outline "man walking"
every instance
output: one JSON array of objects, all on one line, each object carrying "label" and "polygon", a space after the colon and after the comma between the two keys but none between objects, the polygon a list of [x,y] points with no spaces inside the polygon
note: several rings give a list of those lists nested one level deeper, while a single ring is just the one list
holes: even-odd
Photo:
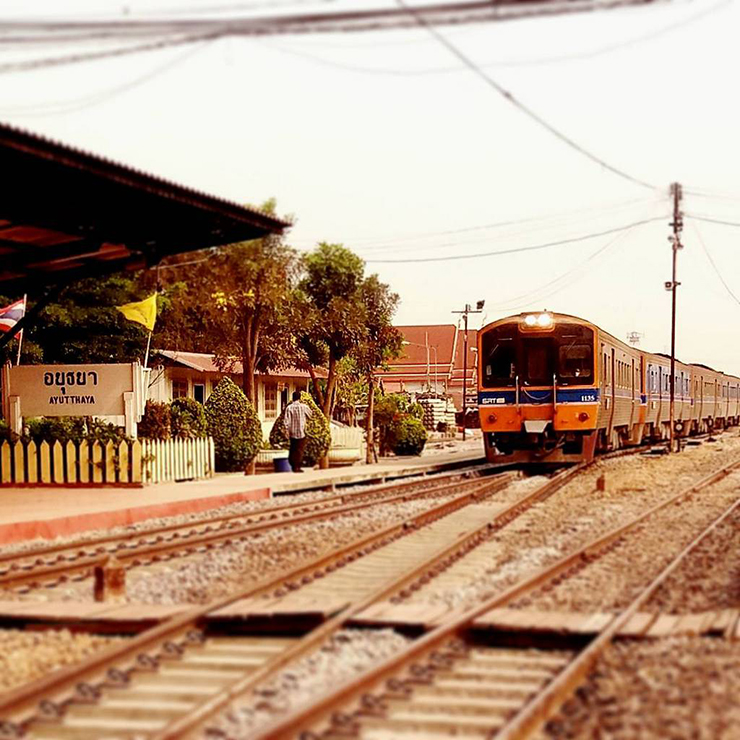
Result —
[{"label": "man walking", "polygon": [[294,473],[303,472],[302,467],[303,457],[306,440],[306,420],[312,416],[312,411],[310,407],[301,401],[301,391],[295,391],[292,395],[292,401],[286,408],[284,419],[284,426],[290,442],[289,462]]}]

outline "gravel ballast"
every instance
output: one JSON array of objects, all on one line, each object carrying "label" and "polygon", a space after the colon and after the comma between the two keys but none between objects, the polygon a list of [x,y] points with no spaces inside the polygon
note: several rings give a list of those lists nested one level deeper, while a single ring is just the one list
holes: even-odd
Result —
[{"label": "gravel ballast", "polygon": [[410,641],[392,630],[343,630],[334,635],[318,650],[279,673],[273,680],[256,688],[250,699],[233,705],[207,728],[203,737],[208,740],[227,738],[231,740],[248,740],[257,730],[310,700],[328,687],[340,685],[375,663],[390,657],[408,645]]},{"label": "gravel ballast", "polygon": [[84,633],[72,633],[67,630],[25,631],[8,629],[0,631],[0,689],[8,690],[44,676],[57,669],[79,662],[92,654],[119,642],[122,638],[101,637]]},{"label": "gravel ballast", "polygon": [[740,735],[740,711],[737,700],[737,687],[740,683],[740,644],[719,639],[694,637],[672,637],[667,639],[617,642],[599,662],[585,684],[563,708],[559,717],[551,721],[541,733],[538,739],[609,740],[736,740]]},{"label": "gravel ballast", "polygon": [[[471,606],[509,587],[526,575],[546,565],[673,496],[681,490],[740,456],[740,437],[735,433],[727,433],[715,442],[686,448],[682,453],[671,456],[629,456],[599,461],[545,501],[535,505],[496,533],[487,541],[459,560],[410,596],[409,601],[444,603],[450,606]],[[606,476],[606,491],[597,491],[597,478]],[[691,516],[692,504],[681,508],[681,517]]]}]

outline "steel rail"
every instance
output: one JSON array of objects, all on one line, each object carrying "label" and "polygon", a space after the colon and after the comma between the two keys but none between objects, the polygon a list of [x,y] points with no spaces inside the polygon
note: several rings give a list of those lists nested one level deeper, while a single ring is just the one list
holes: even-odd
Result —
[{"label": "steel rail", "polygon": [[[73,561],[66,560],[43,566],[29,565],[11,568],[0,574],[0,588],[8,589],[28,585],[37,586],[45,581],[54,580],[61,583],[74,577],[82,579],[90,575],[94,567],[104,565],[111,554],[115,554],[119,563],[128,568],[145,565],[151,562],[194,552],[201,548],[211,549],[219,544],[224,544],[268,531],[327,518],[333,518],[374,506],[411,500],[444,492],[451,483],[438,484],[434,480],[434,485],[417,491],[379,498],[369,498],[359,502],[342,505],[315,508],[300,506],[294,507],[298,513],[291,516],[266,516],[255,522],[241,525],[232,521],[228,526],[212,530],[208,526],[203,530],[193,530],[192,525],[184,525],[190,531],[183,535],[174,534],[170,539],[151,542],[153,535],[149,534],[135,543],[127,542],[125,538],[121,538],[121,546],[114,551],[79,556]],[[480,479],[468,478],[455,481],[455,485],[467,487],[476,485]],[[307,507],[309,512],[301,514]]]},{"label": "steel rail", "polygon": [[453,543],[443,546],[433,553],[422,563],[414,565],[357,602],[349,606],[262,667],[222,690],[216,695],[173,721],[160,731],[152,736],[152,740],[177,740],[191,734],[238,697],[242,696],[273,676],[289,663],[305,655],[314,649],[330,635],[346,626],[352,618],[373,604],[386,599],[442,564],[446,564],[461,557],[483,541],[494,531],[506,525],[529,507],[553,494],[573,479],[587,466],[583,465],[563,471],[545,483],[494,514],[491,520],[469,532]]},{"label": "steel rail", "polygon": [[384,661],[371,667],[352,680],[317,697],[294,710],[287,716],[272,723],[254,735],[249,740],[286,740],[294,737],[298,732],[321,725],[336,711],[359,699],[362,695],[377,689],[385,682],[398,677],[407,666],[419,661],[454,637],[464,636],[475,620],[492,609],[503,606],[567,571],[583,564],[656,513],[719,481],[740,467],[740,458],[702,479],[626,523],[613,529],[560,558],[555,562],[530,574],[512,586],[458,615],[417,640],[404,650]]},{"label": "steel rail", "polygon": [[[123,674],[136,669],[150,670],[157,665],[158,657],[176,655],[179,645],[192,640],[192,633],[209,614],[242,599],[259,595],[315,571],[340,566],[418,527],[436,520],[480,498],[501,489],[512,480],[511,473],[477,482],[477,487],[423,512],[413,515],[294,568],[288,568],[248,588],[194,608],[147,631],[127,642],[100,652],[80,663],[63,669],[6,693],[0,700],[0,737],[19,737],[26,725],[34,718],[60,716],[68,704],[76,700],[88,701],[99,696],[101,685],[120,685]],[[449,481],[450,488],[457,484]]]},{"label": "steel rail", "polygon": [[552,682],[548,684],[535,696],[502,728],[495,735],[496,740],[521,740],[528,737],[552,717],[580,684],[623,627],[654,594],[657,590],[678,568],[689,554],[699,545],[723,522],[740,508],[740,498],[738,498],[685,547],[643,590],[640,594],[599,633],[582,652],[577,655]]},{"label": "steel rail", "polygon": [[[90,538],[81,537],[75,540],[58,543],[42,544],[37,547],[21,551],[7,552],[0,552],[0,575],[5,568],[5,563],[46,557],[75,550],[81,551],[73,554],[86,555],[88,550],[111,543],[128,542],[133,538],[141,540],[179,530],[190,529],[194,531],[198,528],[214,523],[243,519],[258,521],[295,511],[301,513],[317,508],[335,504],[342,505],[351,500],[365,496],[381,496],[425,483],[429,481],[439,482],[457,477],[468,478],[478,473],[497,468],[489,464],[484,464],[438,474],[429,475],[423,471],[419,473],[425,477],[368,486],[367,490],[350,493],[342,493],[315,500],[260,508],[250,511],[215,514],[206,511],[197,521],[181,523],[173,523],[135,531],[116,534],[108,534]],[[44,564],[38,561],[36,565]]]}]

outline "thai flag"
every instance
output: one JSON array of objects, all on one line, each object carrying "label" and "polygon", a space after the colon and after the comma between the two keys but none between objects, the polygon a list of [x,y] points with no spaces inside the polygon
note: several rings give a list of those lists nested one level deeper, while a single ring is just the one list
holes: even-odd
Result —
[{"label": "thai flag", "polygon": [[24,316],[26,308],[26,299],[23,298],[3,308],[0,308],[0,332],[7,332],[13,329],[19,320]]}]

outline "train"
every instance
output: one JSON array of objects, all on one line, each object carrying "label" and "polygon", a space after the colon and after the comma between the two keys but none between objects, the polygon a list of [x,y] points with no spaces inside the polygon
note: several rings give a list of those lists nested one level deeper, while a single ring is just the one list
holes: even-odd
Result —
[{"label": "train", "polygon": [[[670,427],[670,356],[647,352],[623,342],[587,320],[565,314],[543,311],[522,313],[489,323],[478,332],[477,392],[480,421],[487,460],[497,463],[568,464],[592,460],[595,454],[668,439]],[[700,364],[674,363],[674,436],[680,439],[735,425],[740,421],[740,379]]]}]

